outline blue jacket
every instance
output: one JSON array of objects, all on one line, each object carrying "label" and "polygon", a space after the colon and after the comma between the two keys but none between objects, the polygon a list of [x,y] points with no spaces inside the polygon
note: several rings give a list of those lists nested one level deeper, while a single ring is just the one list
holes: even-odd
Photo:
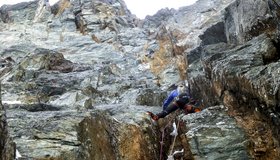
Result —
[{"label": "blue jacket", "polygon": [[[163,110],[165,110],[174,99],[174,98],[178,96],[179,94],[177,89],[176,89],[174,90],[173,90],[165,100],[163,104]],[[188,96],[190,98],[191,98],[190,93],[188,88],[186,92]]]},{"label": "blue jacket", "polygon": [[172,91],[167,98],[167,100],[166,98],[163,104],[163,110],[165,110],[168,106],[174,99],[174,98],[178,96],[178,92],[176,88],[175,90]]}]

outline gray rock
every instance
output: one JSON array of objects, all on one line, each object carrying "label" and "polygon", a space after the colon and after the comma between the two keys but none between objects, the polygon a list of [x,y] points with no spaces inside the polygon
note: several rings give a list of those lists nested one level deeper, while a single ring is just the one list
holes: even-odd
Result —
[{"label": "gray rock", "polygon": [[[7,110],[10,135],[14,137],[19,151],[25,158],[36,159],[101,159],[159,159],[160,138],[162,130],[166,125],[166,134],[172,128],[166,123],[178,114],[172,114],[153,126],[144,111],[160,112],[163,99],[166,97],[167,88],[181,79],[188,78],[194,99],[202,99],[206,106],[221,104],[229,105],[227,99],[233,98],[237,104],[233,107],[236,112],[241,110],[248,114],[253,113],[251,106],[261,112],[259,118],[267,114],[270,118],[264,124],[272,128],[265,133],[272,133],[266,138],[271,139],[278,134],[279,119],[277,106],[279,106],[279,91],[278,82],[279,62],[277,33],[278,25],[277,6],[274,2],[229,0],[199,0],[196,4],[175,10],[163,9],[156,14],[141,21],[131,14],[123,1],[116,0],[96,1],[87,0],[81,1],[69,0],[61,0],[48,10],[42,8],[41,1],[30,2],[12,6],[3,6],[0,10],[1,21],[0,32],[0,53],[3,58],[0,74],[2,82],[2,101]],[[239,159],[251,157],[247,153],[252,153],[254,157],[266,155],[261,148],[255,152],[257,141],[252,141],[254,145],[248,152],[245,148],[247,139],[252,138],[251,132],[243,132],[237,125],[223,110],[218,107],[185,117],[187,126],[195,133],[199,143],[191,139],[189,148],[186,139],[178,139],[175,149],[187,149],[178,158],[225,159],[223,158]],[[172,137],[167,134],[162,157],[168,158]],[[278,139],[266,143],[268,155],[276,148],[274,155],[278,155],[277,148]],[[196,131],[193,123],[203,128]],[[245,15],[246,7],[251,10]],[[14,62],[5,61],[10,57]],[[262,139],[261,135],[256,134],[258,139]],[[268,37],[260,34],[265,32]],[[189,74],[185,73],[188,66]],[[269,26],[261,24],[268,22]],[[184,130],[180,137],[184,137]],[[256,14],[257,8],[261,11]],[[204,120],[198,117],[205,116]]]},{"label": "gray rock", "polygon": [[[1,136],[0,144],[0,148],[1,152],[0,157],[2,159],[15,159],[16,157],[15,153],[16,153],[16,146],[12,139],[10,134],[8,130],[8,124],[7,120],[6,111],[3,106],[1,101],[0,102],[0,138]],[[1,85],[0,87],[1,89]],[[1,96],[0,99],[1,100]]]},{"label": "gray rock", "polygon": [[271,36],[274,36],[276,29],[278,25],[276,21],[277,21],[278,17],[272,17],[275,12],[275,7],[279,6],[276,1],[265,2],[263,1],[253,1],[249,0],[247,1],[237,0],[226,8],[225,17],[225,22],[226,34],[229,42],[241,44],[263,33],[271,34]]},{"label": "gray rock", "polygon": [[27,21],[31,21],[35,17],[35,13],[38,6],[38,1],[33,1],[29,2],[24,2],[13,5],[4,5],[0,8],[1,18],[3,22],[8,23],[13,22],[17,23]]},{"label": "gray rock", "polygon": [[192,114],[185,116],[182,118],[186,123],[188,130],[186,135],[189,140],[190,149],[195,159],[213,159],[217,160],[228,159],[232,159],[236,160],[241,159],[243,160],[251,158],[247,150],[249,143],[244,132],[241,128],[237,127],[235,120],[231,117],[228,116],[225,112],[226,107],[222,106],[214,106],[195,114]]},{"label": "gray rock", "polygon": [[32,159],[55,158],[61,158],[72,157],[69,159],[79,159],[79,153],[78,148],[81,143],[78,141],[77,136],[76,127],[83,118],[84,114],[69,110],[70,111],[56,112],[52,111],[36,112],[30,112],[22,110],[9,110],[8,115],[9,130],[11,135],[13,136],[18,149],[22,156],[22,158]]}]

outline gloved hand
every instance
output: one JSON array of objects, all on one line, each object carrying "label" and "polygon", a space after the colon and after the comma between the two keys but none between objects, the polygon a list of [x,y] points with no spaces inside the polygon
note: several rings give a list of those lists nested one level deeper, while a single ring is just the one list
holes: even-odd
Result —
[{"label": "gloved hand", "polygon": [[192,107],[193,109],[192,105],[188,104],[186,105],[185,105],[183,109],[185,114],[193,113],[192,112]]},{"label": "gloved hand", "polygon": [[184,106],[184,110],[185,114],[194,113],[199,112],[202,110],[200,108],[193,106],[195,105],[188,104]]}]

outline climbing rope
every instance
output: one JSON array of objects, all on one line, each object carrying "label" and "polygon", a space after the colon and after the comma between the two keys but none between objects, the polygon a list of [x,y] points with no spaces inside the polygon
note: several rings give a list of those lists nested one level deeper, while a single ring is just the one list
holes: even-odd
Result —
[{"label": "climbing rope", "polygon": [[160,149],[160,160],[162,160],[163,156],[163,148],[164,142],[165,130],[170,124],[170,122],[168,122],[166,126],[163,128],[161,137],[160,146],[161,146]]},{"label": "climbing rope", "polygon": [[[178,134],[175,134],[174,137],[171,147],[169,155],[170,157],[172,155],[175,144],[176,140],[176,138]],[[178,128],[180,120],[178,120],[176,127],[177,132],[178,132]],[[175,129],[175,128],[174,127],[174,129]]]},{"label": "climbing rope", "polygon": [[[169,121],[166,126],[162,129],[162,132],[160,144],[161,145],[160,148],[160,160],[162,160],[163,156],[163,147],[164,143],[165,129],[169,126],[170,126],[171,121]],[[175,144],[177,135],[175,135],[172,143],[169,155],[173,155],[172,154]],[[176,111],[176,114],[174,118],[174,124],[176,120],[176,118],[181,113],[180,111]],[[180,119],[179,119],[176,126],[176,130],[178,131],[178,127],[179,125]]]},{"label": "climbing rope", "polygon": [[[160,150],[160,156],[159,160],[162,160],[163,158],[163,149],[165,133],[166,128],[170,125],[171,122],[174,122],[176,126],[174,127],[174,131],[175,129],[177,133],[174,135],[174,139],[173,140],[170,148],[169,149],[169,153],[168,157],[172,157],[174,156],[173,152],[177,136],[178,136],[178,131],[180,122],[182,117],[179,117],[180,114],[185,114],[183,109],[180,109],[175,112],[176,114],[173,121],[173,119],[168,120],[170,121],[161,129],[162,134],[161,132]],[[203,107],[204,109],[204,107],[203,103],[200,103],[198,108],[203,109],[200,107]],[[193,102],[189,102],[187,105],[191,104]],[[177,126],[176,123],[176,118],[177,120]]]}]

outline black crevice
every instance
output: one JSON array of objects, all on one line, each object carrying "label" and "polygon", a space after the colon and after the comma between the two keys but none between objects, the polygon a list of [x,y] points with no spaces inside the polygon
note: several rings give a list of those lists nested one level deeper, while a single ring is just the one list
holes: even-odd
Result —
[{"label": "black crevice", "polygon": [[280,59],[280,43],[279,41],[275,41],[273,40],[272,42],[274,46],[276,49],[276,53],[272,53],[269,55],[263,55],[263,62],[265,65],[276,62]]}]

